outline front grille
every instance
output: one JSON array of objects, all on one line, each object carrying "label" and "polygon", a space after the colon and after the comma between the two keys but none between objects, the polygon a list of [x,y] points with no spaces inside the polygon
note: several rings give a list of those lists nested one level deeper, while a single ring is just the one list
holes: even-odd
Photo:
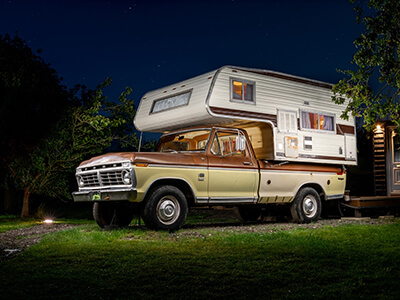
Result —
[{"label": "front grille", "polygon": [[98,186],[100,185],[98,179],[97,173],[92,173],[90,174],[82,174],[81,176],[83,180],[84,184],[84,187],[93,187]]},{"label": "front grille", "polygon": [[[135,184],[135,180],[134,173],[131,171],[133,167],[124,166],[123,168],[122,163],[112,164],[99,165],[86,168],[78,168],[76,176],[80,188],[90,188],[120,186],[130,186]],[[127,171],[134,176],[131,176],[132,184],[125,184],[123,180],[123,176]]]},{"label": "front grille", "polygon": [[122,178],[122,170],[117,170],[119,171],[107,172],[101,172],[100,170],[100,178],[102,185],[107,186],[117,185],[121,185],[124,184]]}]

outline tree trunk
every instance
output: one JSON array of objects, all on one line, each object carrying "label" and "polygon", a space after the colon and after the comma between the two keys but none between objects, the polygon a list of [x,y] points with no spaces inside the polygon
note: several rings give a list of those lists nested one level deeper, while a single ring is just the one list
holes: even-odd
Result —
[{"label": "tree trunk", "polygon": [[29,201],[30,193],[29,188],[26,188],[24,191],[23,203],[22,207],[21,218],[24,218],[29,216]]}]

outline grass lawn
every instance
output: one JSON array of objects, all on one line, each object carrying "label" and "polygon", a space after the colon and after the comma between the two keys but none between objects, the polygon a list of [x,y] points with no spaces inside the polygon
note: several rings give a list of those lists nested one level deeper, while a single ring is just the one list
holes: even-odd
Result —
[{"label": "grass lawn", "polygon": [[[209,227],[183,229],[175,233],[157,232],[135,226],[127,229],[107,231],[101,230],[91,220],[75,228],[46,235],[42,241],[10,260],[0,262],[0,299],[217,299],[400,299],[400,219],[393,219],[382,225],[346,225],[313,229],[267,230],[256,232]],[[0,218],[0,230],[4,223]]]},{"label": "grass lawn", "polygon": [[19,218],[15,216],[11,216],[5,215],[7,216],[0,216],[0,233],[10,230],[21,228],[29,227],[31,226],[38,225],[39,221],[36,219],[30,219],[22,220]]}]

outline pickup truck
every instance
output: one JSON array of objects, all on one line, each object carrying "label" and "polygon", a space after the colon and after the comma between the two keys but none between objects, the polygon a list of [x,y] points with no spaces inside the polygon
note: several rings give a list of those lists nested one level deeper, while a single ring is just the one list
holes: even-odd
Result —
[{"label": "pickup truck", "polygon": [[317,221],[321,215],[322,201],[343,198],[347,173],[342,165],[313,164],[257,159],[247,132],[243,129],[235,127],[231,128],[227,127],[205,126],[170,132],[163,135],[157,145],[155,152],[141,152],[111,153],[93,158],[80,164],[76,171],[76,175],[79,191],[73,193],[74,202],[89,201],[94,203],[93,210],[94,218],[100,227],[111,225],[128,226],[135,213],[140,214],[147,227],[156,230],[166,230],[173,231],[179,229],[185,222],[189,206],[224,206],[235,207],[239,219],[243,221],[256,221],[263,211],[275,205],[287,205],[295,222],[308,223]]}]

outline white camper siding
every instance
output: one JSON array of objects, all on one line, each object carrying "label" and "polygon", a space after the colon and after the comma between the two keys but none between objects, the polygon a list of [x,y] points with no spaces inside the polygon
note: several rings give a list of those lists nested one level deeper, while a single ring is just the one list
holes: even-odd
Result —
[{"label": "white camper siding", "polygon": [[[258,71],[242,70],[238,68],[226,67],[218,72],[212,92],[207,104],[210,111],[216,116],[223,114],[227,117],[236,118],[265,120],[273,126],[274,137],[270,142],[274,148],[274,160],[287,160],[303,162],[310,162],[331,163],[353,165],[357,163],[355,157],[345,156],[349,152],[356,153],[355,143],[345,143],[345,136],[343,132],[337,132],[337,125],[343,125],[354,129],[354,120],[350,117],[348,122],[339,118],[345,106],[337,105],[331,101],[332,94],[328,84],[314,81],[303,82],[306,80],[277,73],[263,74]],[[333,131],[302,129],[301,116],[302,111],[327,115],[334,118]],[[233,79],[254,83],[255,89],[254,104],[232,101],[231,83]],[[290,122],[281,127],[278,123],[286,120],[283,115],[290,117]],[[264,154],[266,158],[271,156]]]},{"label": "white camper siding", "polygon": [[[284,135],[277,133],[275,136],[276,151],[277,159],[285,160],[287,155],[286,155],[285,143],[286,145],[285,137],[297,138],[297,143],[298,151],[296,157],[298,161],[308,161],[312,158],[319,161],[314,162],[322,162],[321,159],[325,162],[326,159],[319,158],[317,157],[325,157],[330,160],[330,164],[336,161],[336,163],[341,163],[341,160],[345,161],[345,152],[346,150],[344,140],[344,136],[324,134],[297,134],[299,135],[291,134]],[[305,137],[311,138],[311,141],[305,139]],[[306,148],[306,144],[312,149]]]},{"label": "white camper siding", "polygon": [[[184,127],[202,125],[209,123],[213,123],[214,118],[209,115],[205,108],[205,100],[209,91],[215,71],[159,89],[145,94],[142,98],[134,120],[135,127],[140,131],[157,132],[164,132],[170,130],[178,129]],[[188,105],[181,106],[155,113],[151,112],[153,106],[155,101],[165,99],[191,90],[191,94]]]},{"label": "white camper siding", "polygon": [[[334,104],[331,100],[332,93],[329,89],[304,83],[289,80],[232,68],[233,67],[224,67],[217,75],[211,96],[208,100],[209,107],[228,108],[234,110],[251,112],[264,114],[277,115],[277,110],[293,110],[298,112],[298,118],[300,117],[299,113],[299,109],[321,111],[335,114],[337,122],[345,125],[354,126],[353,120],[346,121],[339,119],[344,106]],[[230,100],[231,78],[240,80],[243,79],[248,81],[255,82],[255,105],[246,103],[240,103]]]}]

